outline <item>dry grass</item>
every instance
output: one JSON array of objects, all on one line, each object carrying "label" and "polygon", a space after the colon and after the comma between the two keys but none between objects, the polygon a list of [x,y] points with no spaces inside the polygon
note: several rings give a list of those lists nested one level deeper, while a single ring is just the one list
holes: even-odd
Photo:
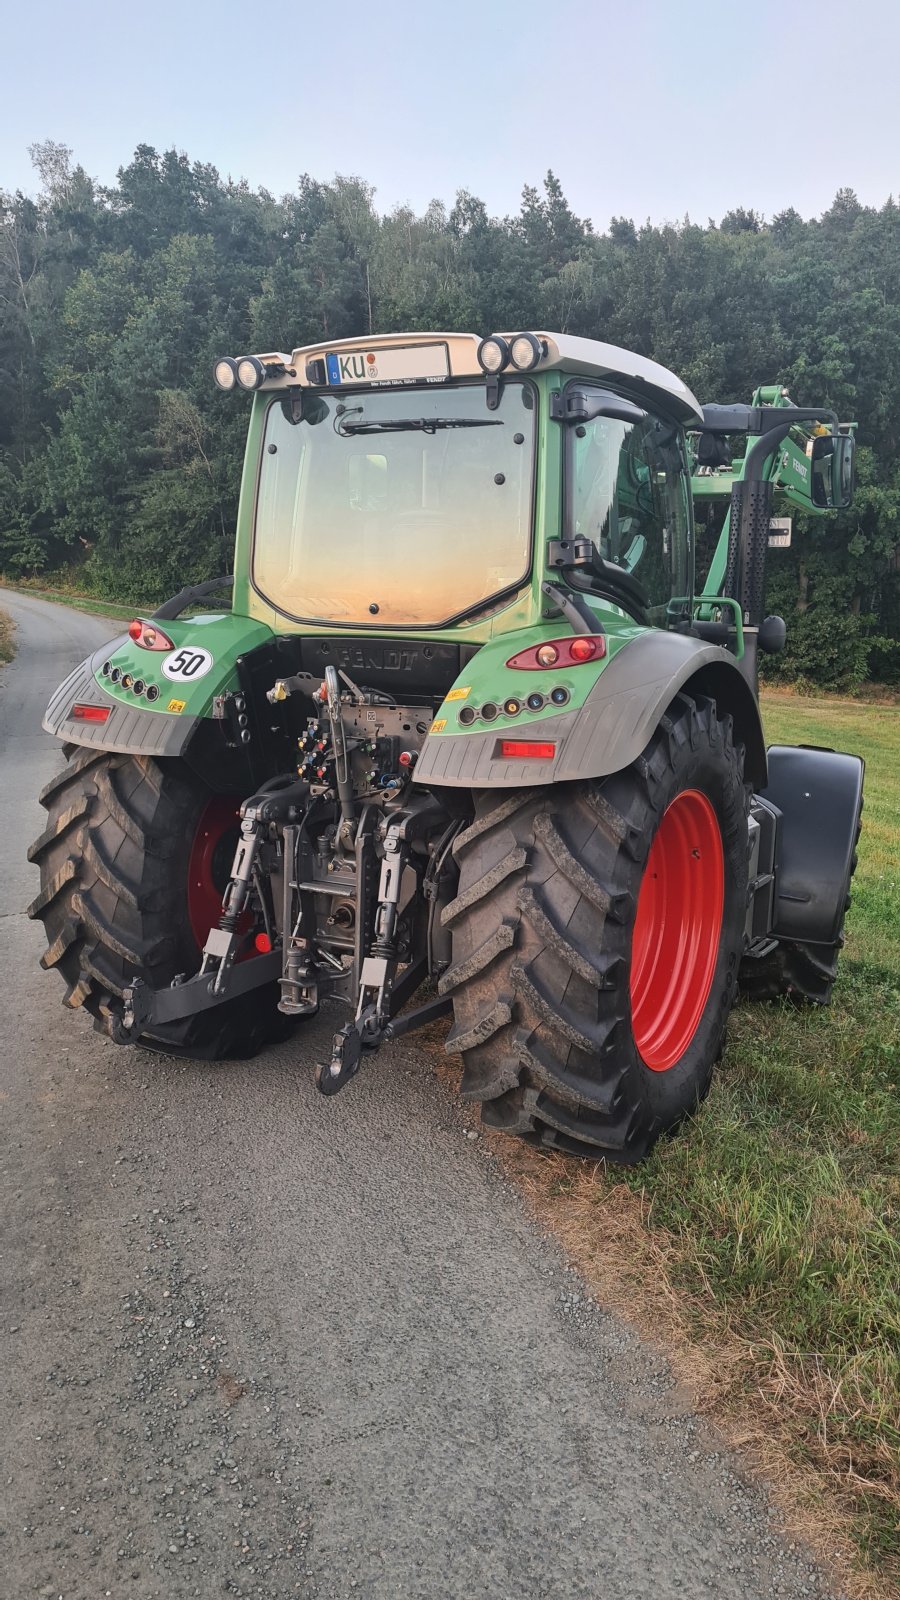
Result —
[{"label": "dry grass", "polygon": [[14,639],[15,625],[7,612],[0,610],[0,666],[12,660],[15,653],[15,646]]}]

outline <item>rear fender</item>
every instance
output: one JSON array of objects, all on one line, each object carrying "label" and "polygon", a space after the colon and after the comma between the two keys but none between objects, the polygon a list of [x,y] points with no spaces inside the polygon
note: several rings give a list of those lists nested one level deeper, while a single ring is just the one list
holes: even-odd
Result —
[{"label": "rear fender", "polygon": [[[681,690],[716,699],[720,714],[732,716],[735,740],[745,745],[745,777],[758,788],[765,784],[767,771],[765,744],[757,702],[734,658],[726,651],[689,636],[648,629],[620,647],[602,669],[580,708],[530,720],[521,715],[514,726],[489,732],[461,728],[449,695],[433,731],[426,739],[416,770],[416,782],[435,787],[500,788],[538,785],[607,776],[630,765],[646,747],[668,705]],[[553,759],[504,759],[501,750],[502,738],[554,744]]]},{"label": "rear fender", "polygon": [[761,797],[777,809],[776,878],[773,935],[779,939],[808,944],[832,945],[837,941],[843,921],[855,847],[859,831],[865,763],[857,756],[814,747],[772,746],[769,751],[769,777]]},{"label": "rear fender", "polygon": [[[210,727],[216,699],[240,688],[240,665],[247,654],[272,641],[273,635],[265,625],[229,613],[165,622],[165,632],[174,645],[172,651],[158,652],[141,648],[126,634],[109,642],[78,666],[54,692],[42,722],[45,730],[68,743],[134,755],[161,757],[189,756],[189,747]],[[103,722],[94,722],[72,717],[75,704],[101,708],[109,713]],[[122,681],[130,678],[146,685],[139,696]],[[200,670],[185,678],[184,665],[190,666],[200,656]],[[159,696],[151,701],[146,691],[152,684]],[[121,676],[112,682],[113,669]]]}]

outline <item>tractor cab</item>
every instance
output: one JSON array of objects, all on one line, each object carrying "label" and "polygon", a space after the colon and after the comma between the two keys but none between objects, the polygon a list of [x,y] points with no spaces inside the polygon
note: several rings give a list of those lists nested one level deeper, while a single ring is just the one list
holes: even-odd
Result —
[{"label": "tractor cab", "polygon": [[434,630],[490,624],[491,634],[540,617],[548,536],[562,561],[569,545],[596,550],[600,595],[638,620],[672,627],[671,599],[690,592],[692,543],[689,468],[683,424],[700,422],[702,409],[681,382],[657,364],[598,342],[543,333],[512,336],[410,335],[217,362],[215,378],[223,389],[248,388],[256,394],[249,447],[258,462],[241,507],[239,545],[247,575],[249,611],[291,628]]}]

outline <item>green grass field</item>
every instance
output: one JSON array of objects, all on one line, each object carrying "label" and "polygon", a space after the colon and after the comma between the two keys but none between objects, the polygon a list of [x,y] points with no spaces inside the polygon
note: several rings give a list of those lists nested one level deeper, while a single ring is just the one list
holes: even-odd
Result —
[{"label": "green grass field", "polygon": [[864,825],[838,985],[831,1008],[799,1011],[787,1004],[740,1006],[732,1017],[728,1050],[712,1094],[693,1125],[627,1178],[650,1203],[652,1223],[675,1239],[674,1277],[704,1303],[712,1296],[729,1330],[752,1349],[744,1381],[779,1409],[798,1454],[829,1475],[851,1511],[866,1560],[885,1573],[900,1566],[900,708],[770,696],[763,703],[768,742],[813,743],[860,753],[867,762]]}]

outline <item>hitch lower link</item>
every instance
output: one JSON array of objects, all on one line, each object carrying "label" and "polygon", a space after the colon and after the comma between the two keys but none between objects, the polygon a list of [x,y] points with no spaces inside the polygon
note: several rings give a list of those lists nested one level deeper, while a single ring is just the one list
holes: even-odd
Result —
[{"label": "hitch lower link", "polygon": [[241,832],[217,927],[211,929],[205,943],[198,972],[190,978],[176,977],[168,987],[154,990],[138,977],[125,989],[122,1010],[108,1012],[106,1019],[107,1032],[121,1046],[136,1043],[142,1033],[180,1021],[281,978],[282,955],[276,948],[249,961],[235,963],[244,938],[239,925],[251,888],[256,887],[271,939],[273,932],[258,874],[258,858],[264,832],[271,821],[295,819],[309,794],[308,784],[278,778],[241,806]]},{"label": "hitch lower link", "polygon": [[385,834],[372,949],[362,960],[357,1012],[354,1021],[345,1025],[333,1035],[330,1061],[317,1065],[315,1084],[323,1095],[335,1096],[359,1071],[363,1051],[376,1051],[383,1044],[448,1013],[452,1004],[449,998],[439,997],[397,1018],[391,1014],[418,985],[428,964],[426,956],[412,963],[399,982],[395,983],[399,958],[398,934],[404,874],[408,863],[412,836],[423,820],[421,813],[407,811],[391,823]]}]

